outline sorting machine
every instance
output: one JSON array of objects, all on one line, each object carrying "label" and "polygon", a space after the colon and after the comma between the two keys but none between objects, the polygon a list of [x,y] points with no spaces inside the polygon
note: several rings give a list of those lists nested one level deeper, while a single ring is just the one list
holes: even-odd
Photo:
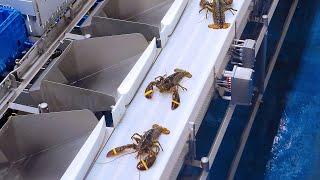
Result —
[{"label": "sorting machine", "polygon": [[[207,27],[214,20],[204,12],[199,13],[200,8],[198,0],[67,0],[44,1],[36,0],[0,0],[2,7],[11,8],[18,12],[23,22],[27,38],[23,43],[29,46],[14,61],[14,67],[4,74],[0,87],[0,111],[2,127],[0,131],[0,178],[32,179],[49,177],[55,179],[176,179],[183,165],[187,164],[202,169],[201,179],[206,179],[221,143],[236,106],[249,106],[253,109],[241,139],[238,150],[229,171],[229,179],[233,179],[253,122],[296,7],[299,0],[293,0],[287,17],[283,25],[280,38],[272,55],[267,60],[268,28],[280,0],[234,0],[232,6],[236,13],[226,12],[226,22],[230,23],[230,28],[214,30]],[[154,165],[147,171],[141,172],[136,169],[137,160],[133,154],[116,159],[109,159],[105,156],[110,149],[131,142],[130,138],[133,133],[142,133],[150,128],[153,124],[159,124],[169,129],[172,133],[159,139],[164,151],[160,152]],[[208,155],[200,159],[196,159],[196,135],[212,98],[220,98],[230,102]],[[171,95],[155,93],[151,101],[144,97],[145,87],[158,76],[171,73],[176,68],[185,69],[193,75],[182,83],[189,90],[180,93],[181,103],[178,109],[172,111],[169,105]]]}]

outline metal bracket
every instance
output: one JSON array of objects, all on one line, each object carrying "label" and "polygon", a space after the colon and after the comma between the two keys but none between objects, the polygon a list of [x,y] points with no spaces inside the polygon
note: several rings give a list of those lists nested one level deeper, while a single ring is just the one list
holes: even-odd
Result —
[{"label": "metal bracket", "polygon": [[90,38],[92,36],[90,34],[82,35],[75,34],[71,33],[66,33],[65,38],[64,36],[65,40],[72,40],[70,41],[75,40],[81,40]]},{"label": "metal bracket", "polygon": [[188,143],[189,151],[186,158],[185,163],[186,164],[191,166],[196,167],[203,169],[203,170],[208,172],[210,168],[209,167],[209,158],[207,157],[202,157],[200,161],[198,160],[196,160],[196,126],[194,122],[191,122],[189,123],[190,127],[190,131]]},{"label": "metal bracket", "polygon": [[223,93],[222,98],[226,100],[231,101],[231,104],[244,105],[251,105],[251,103],[253,92],[253,79],[252,79],[254,71],[250,68],[249,68],[234,66],[232,71],[224,71],[222,79],[216,82],[219,87],[224,88],[225,92]]},{"label": "metal bracket", "polygon": [[252,3],[252,12],[249,17],[249,20],[250,22],[263,23],[261,17],[261,13],[264,13],[260,11],[260,8],[264,6],[264,5],[262,4],[266,2],[262,0],[253,0]]},{"label": "metal bracket", "polygon": [[44,102],[38,105],[39,114],[40,112],[41,114],[44,113],[49,113],[49,107],[47,103]]},{"label": "metal bracket", "polygon": [[196,157],[196,132],[195,123],[193,122],[189,122],[189,127],[190,125],[189,129],[190,129],[189,139],[188,143],[189,147],[188,159],[194,160]]},{"label": "metal bracket", "polygon": [[200,167],[200,162],[196,160],[196,130],[195,123],[193,122],[189,122],[189,128],[190,132],[189,136],[189,140],[187,141],[188,145],[188,154],[187,154],[185,163],[192,166],[199,167]]},{"label": "metal bracket", "polygon": [[251,39],[242,40],[238,40],[236,38],[231,46],[232,58],[233,58],[231,62],[232,64],[247,68],[252,68],[254,67],[255,59],[255,47],[256,41]]},{"label": "metal bracket", "polygon": [[10,109],[20,111],[25,113],[36,114],[49,113],[49,108],[47,103],[43,103],[39,104],[37,108],[33,107],[11,102],[10,104],[9,102],[9,107]]},{"label": "metal bracket", "polygon": [[34,114],[39,114],[39,112],[38,108],[36,108],[28,106],[15,103],[9,103],[9,108],[13,110],[17,110],[22,112]]}]

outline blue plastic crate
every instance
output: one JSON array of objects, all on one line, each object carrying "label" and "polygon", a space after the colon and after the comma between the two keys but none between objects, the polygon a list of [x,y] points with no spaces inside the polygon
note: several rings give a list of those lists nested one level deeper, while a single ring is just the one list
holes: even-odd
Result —
[{"label": "blue plastic crate", "polygon": [[24,19],[21,13],[10,7],[0,5],[0,76],[4,75],[5,72],[14,66],[14,62],[17,57],[21,56],[21,54],[27,47],[25,43],[28,42],[28,38],[27,31]]}]

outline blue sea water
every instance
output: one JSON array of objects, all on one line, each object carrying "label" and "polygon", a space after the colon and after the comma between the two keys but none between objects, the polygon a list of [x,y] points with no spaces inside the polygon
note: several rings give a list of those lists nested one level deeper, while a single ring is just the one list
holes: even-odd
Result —
[{"label": "blue sea water", "polygon": [[[251,132],[237,171],[235,179],[320,179],[320,81],[319,71],[320,65],[320,1],[313,1],[300,1],[273,73],[268,87]],[[245,107],[239,107],[236,111],[232,119],[210,172],[209,179],[226,179],[229,168],[236,151],[241,134],[248,119],[248,115],[249,109]],[[197,156],[199,158],[207,154],[221,122],[227,102],[215,98],[211,104],[197,136]],[[274,44],[280,36],[279,30],[284,19],[290,4],[289,1],[280,1],[279,9],[276,12],[276,16],[270,26],[269,36],[269,52],[273,50]],[[179,178],[186,177],[195,177],[201,170],[186,166],[181,173]]]},{"label": "blue sea water", "polygon": [[320,66],[320,1],[300,1],[285,42],[272,76],[271,81],[264,98],[264,102],[257,117],[251,134],[237,173],[237,179],[318,179],[320,174],[320,91],[320,87],[317,67]]},{"label": "blue sea water", "polygon": [[[311,21],[303,18],[299,23],[301,27],[302,23],[308,27],[307,31],[300,35],[298,30],[294,31],[297,36],[305,36],[300,39],[290,36],[287,38],[293,38],[286,47],[290,49],[283,50],[283,58],[287,59],[280,62],[282,67],[286,66],[287,71],[295,71],[296,73],[293,78],[288,79],[291,87],[284,97],[285,102],[284,107],[281,113],[280,122],[278,128],[278,132],[274,139],[269,159],[266,166],[265,177],[267,179],[316,179],[320,178],[320,82],[320,77],[317,69],[320,65],[320,9],[319,2],[310,5],[304,14],[310,13],[313,15],[305,18],[311,18]],[[316,6],[314,12],[307,12],[313,9],[311,6]],[[278,74],[286,70],[278,69]]]}]

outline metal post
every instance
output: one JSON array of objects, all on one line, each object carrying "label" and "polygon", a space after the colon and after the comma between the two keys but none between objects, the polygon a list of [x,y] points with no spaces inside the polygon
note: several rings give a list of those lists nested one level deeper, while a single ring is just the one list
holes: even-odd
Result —
[{"label": "metal post", "polygon": [[[260,48],[260,52],[258,55],[259,57],[257,58],[256,65],[256,72],[257,74],[256,85],[259,92],[262,93],[264,92],[264,85],[266,70],[266,65],[267,51],[267,47],[268,29],[265,34],[262,43],[262,48]],[[267,30],[268,27],[268,17],[267,15],[263,15],[262,17],[264,25],[264,26]]]},{"label": "metal post", "polygon": [[195,160],[196,156],[196,138],[195,133],[196,129],[195,128],[195,123],[193,122],[191,122],[189,123],[191,132],[190,134],[189,145],[189,159],[191,160]]},{"label": "metal post", "polygon": [[202,162],[198,160],[196,160],[196,126],[194,122],[191,122],[189,123],[190,127],[190,131],[188,143],[188,153],[186,157],[185,164],[195,167],[203,168],[202,167]]},{"label": "metal post", "polygon": [[209,158],[207,157],[202,157],[201,160],[201,166],[204,171],[209,172],[210,171],[209,162]]},{"label": "metal post", "polygon": [[42,113],[40,114],[45,113],[49,113],[49,109],[48,104],[44,102],[45,103],[42,103],[38,105],[39,113]]}]

